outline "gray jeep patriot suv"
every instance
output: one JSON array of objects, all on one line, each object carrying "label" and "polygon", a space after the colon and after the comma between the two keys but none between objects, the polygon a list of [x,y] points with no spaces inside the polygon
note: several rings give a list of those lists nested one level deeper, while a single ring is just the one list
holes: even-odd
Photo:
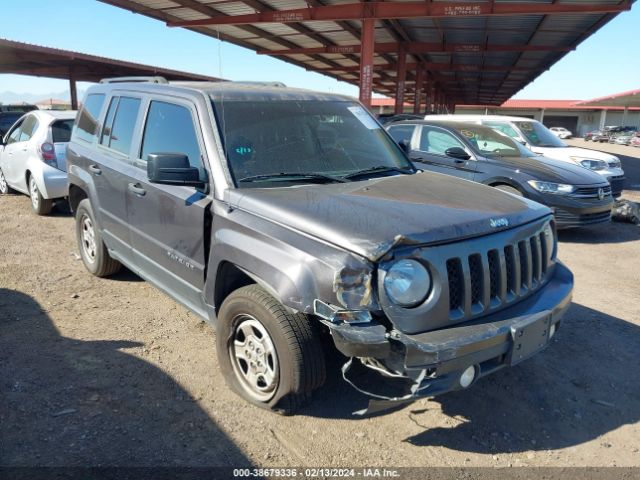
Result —
[{"label": "gray jeep patriot suv", "polygon": [[75,213],[78,244],[85,267],[96,276],[112,275],[123,264],[216,327],[219,365],[230,388],[250,402],[285,414],[296,410],[325,380],[325,355],[338,351],[349,358],[341,369],[345,380],[371,396],[370,410],[470,386],[479,378],[505,366],[514,365],[546,347],[571,299],[573,276],[556,258],[555,226],[550,210],[541,204],[485,186],[441,174],[417,171],[389,135],[359,103],[347,97],[287,88],[278,84],[133,82],[109,80],[88,89],[68,147],[69,200]]}]

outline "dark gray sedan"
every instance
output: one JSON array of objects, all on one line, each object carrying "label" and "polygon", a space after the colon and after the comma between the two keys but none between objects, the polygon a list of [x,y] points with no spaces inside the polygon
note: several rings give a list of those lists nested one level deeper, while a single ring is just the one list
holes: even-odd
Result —
[{"label": "dark gray sedan", "polygon": [[434,121],[406,121],[391,124],[386,127],[391,136],[402,146],[416,166],[425,170],[451,175],[492,186],[519,196],[523,196],[549,206],[554,210],[558,228],[575,227],[609,222],[613,201],[610,184],[599,175],[584,168],[546,158],[534,153],[505,135],[490,128],[475,124]]}]

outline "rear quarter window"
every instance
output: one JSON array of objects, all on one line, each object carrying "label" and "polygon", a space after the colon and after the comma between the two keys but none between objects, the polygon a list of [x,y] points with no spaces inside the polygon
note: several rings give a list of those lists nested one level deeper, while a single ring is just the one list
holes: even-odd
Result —
[{"label": "rear quarter window", "polygon": [[89,143],[93,142],[97,135],[98,120],[105,100],[105,94],[89,94],[85,100],[85,102],[81,111],[78,115],[74,126],[74,130],[72,135],[74,139],[79,139]]},{"label": "rear quarter window", "polygon": [[69,142],[70,140],[74,120],[70,119],[66,120],[60,120],[56,121],[51,125],[52,139],[53,143],[62,143]]}]

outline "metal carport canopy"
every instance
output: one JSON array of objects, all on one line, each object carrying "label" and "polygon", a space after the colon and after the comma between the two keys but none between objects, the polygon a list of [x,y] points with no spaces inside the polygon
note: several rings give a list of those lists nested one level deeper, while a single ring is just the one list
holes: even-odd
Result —
[{"label": "metal carport canopy", "polygon": [[576,103],[577,106],[592,107],[600,106],[613,107],[620,107],[629,108],[640,107],[640,89],[630,91],[589,100]]},{"label": "metal carport canopy", "polygon": [[0,73],[39,76],[70,80],[70,84],[72,108],[77,109],[76,81],[97,82],[103,78],[111,77],[142,76],[161,76],[173,80],[181,80],[216,81],[220,79],[213,77],[140,64],[69,51],[3,39],[0,39]]},{"label": "metal carport canopy", "polygon": [[414,104],[414,111],[451,109],[454,104],[482,104],[499,105],[525,86],[619,13],[630,9],[635,0],[492,0],[474,1],[420,0],[359,1],[349,0],[99,0],[106,3],[166,22],[169,26],[182,27],[272,56],[302,67],[360,86],[360,100],[369,106],[372,91],[396,97],[396,111],[402,110],[406,95]]}]

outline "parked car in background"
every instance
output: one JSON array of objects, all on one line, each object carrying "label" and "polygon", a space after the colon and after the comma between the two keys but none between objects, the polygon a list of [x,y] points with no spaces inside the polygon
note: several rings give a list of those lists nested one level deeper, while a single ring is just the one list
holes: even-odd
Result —
[{"label": "parked car in background", "polygon": [[3,137],[10,128],[18,119],[25,114],[22,112],[16,111],[10,112],[0,112],[0,138]]},{"label": "parked car in background", "polygon": [[5,135],[0,143],[0,194],[6,194],[14,190],[27,194],[31,197],[31,205],[36,214],[45,215],[50,212],[55,201],[67,196],[66,153],[66,146],[69,141],[76,111],[44,111],[38,110],[29,112],[20,118]]},{"label": "parked car in background", "polygon": [[629,143],[630,146],[639,147],[640,147],[640,132],[636,132],[631,139]]},{"label": "parked car in background", "polygon": [[549,206],[554,212],[558,228],[578,227],[609,222],[613,203],[610,184],[600,175],[579,166],[539,156],[504,134],[489,127],[466,122],[427,121],[408,121],[390,124],[386,127],[391,136],[405,148],[411,160],[420,168],[482,183],[519,196],[523,196]]},{"label": "parked car in background", "polygon": [[609,141],[609,143],[621,145],[629,145],[631,140],[636,132],[620,132],[620,133],[610,136]]},{"label": "parked car in background", "polygon": [[548,129],[555,134],[557,136],[562,139],[567,139],[572,137],[573,133],[569,130],[563,127],[552,127]]},{"label": "parked car in background", "polygon": [[594,142],[603,143],[608,142],[611,135],[611,131],[602,130],[598,130],[593,132],[592,131],[591,140]]},{"label": "parked car in background", "polygon": [[38,108],[36,105],[26,104],[0,104],[0,112],[17,112],[26,113],[31,111],[38,110]]},{"label": "parked car in background", "polygon": [[613,197],[619,197],[624,187],[625,178],[620,159],[613,155],[595,150],[569,146],[551,132],[539,122],[528,118],[493,115],[439,115],[424,117],[428,120],[445,120],[477,123],[489,126],[502,132],[524,145],[531,150],[546,157],[574,164],[592,170],[606,178],[611,185]]},{"label": "parked car in background", "polygon": [[228,82],[164,84],[119,82],[89,87],[68,148],[70,205],[74,211],[79,252],[87,271],[101,277],[115,273],[122,263],[215,326],[218,360],[222,375],[232,390],[253,405],[289,414],[306,402],[325,381],[325,354],[338,355],[328,342],[348,358],[341,371],[350,384],[364,386],[348,370],[356,362],[380,376],[369,396],[390,400],[398,395],[393,381],[408,388],[405,401],[471,387],[479,377],[520,362],[548,345],[570,303],[573,280],[570,272],[556,259],[557,245],[553,216],[547,206],[449,176],[418,172],[370,113],[352,98],[275,86]]},{"label": "parked car in background", "polygon": [[377,118],[379,122],[383,125],[393,122],[405,120],[411,120],[422,119],[425,115],[409,114],[380,114]]}]

